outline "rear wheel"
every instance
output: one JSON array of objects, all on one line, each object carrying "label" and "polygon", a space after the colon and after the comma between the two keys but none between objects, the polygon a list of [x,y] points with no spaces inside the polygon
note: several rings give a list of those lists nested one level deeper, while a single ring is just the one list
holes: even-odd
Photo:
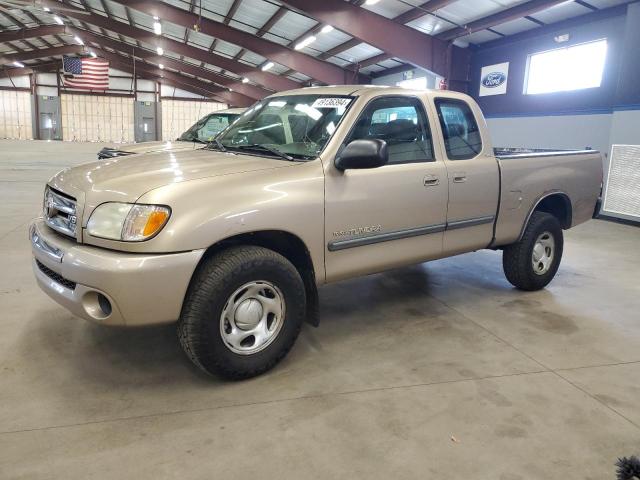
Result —
[{"label": "rear wheel", "polygon": [[233,379],[248,378],[267,371],[280,361],[288,352],[297,338],[304,318],[305,308],[305,288],[299,273],[289,261],[279,254],[265,248],[253,246],[241,246],[228,249],[213,256],[204,262],[195,274],[186,297],[178,329],[178,334],[182,347],[193,363],[206,372]]},{"label": "rear wheel", "polygon": [[503,269],[508,280],[511,284],[520,289],[530,291],[542,289],[551,282],[557,272],[563,252],[563,234],[559,221],[551,214],[543,212],[534,212],[520,241],[504,248],[503,253]]}]

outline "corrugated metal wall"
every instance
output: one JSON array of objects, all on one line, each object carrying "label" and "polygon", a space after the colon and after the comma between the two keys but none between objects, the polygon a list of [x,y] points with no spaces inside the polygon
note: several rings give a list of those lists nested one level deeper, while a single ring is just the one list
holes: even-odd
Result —
[{"label": "corrugated metal wall", "polygon": [[88,95],[61,94],[61,100],[63,140],[68,141],[92,141],[126,143],[134,142],[134,107],[132,98],[124,97]]},{"label": "corrugated metal wall", "polygon": [[24,140],[33,138],[32,127],[31,104],[31,96],[30,92],[24,91],[18,91],[0,90],[0,138],[11,139],[20,139]]},{"label": "corrugated metal wall", "polygon": [[166,141],[174,140],[178,137],[198,120],[209,113],[226,108],[226,105],[221,103],[196,101],[167,99],[161,100],[162,112],[162,139]]}]

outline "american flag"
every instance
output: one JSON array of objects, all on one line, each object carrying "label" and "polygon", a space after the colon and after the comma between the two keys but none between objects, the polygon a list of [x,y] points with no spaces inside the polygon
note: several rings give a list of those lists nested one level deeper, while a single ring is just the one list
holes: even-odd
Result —
[{"label": "american flag", "polygon": [[68,87],[73,88],[92,90],[107,90],[109,86],[108,76],[109,66],[108,61],[98,58],[83,58],[63,56],[63,71],[65,75],[63,79],[64,85]]}]

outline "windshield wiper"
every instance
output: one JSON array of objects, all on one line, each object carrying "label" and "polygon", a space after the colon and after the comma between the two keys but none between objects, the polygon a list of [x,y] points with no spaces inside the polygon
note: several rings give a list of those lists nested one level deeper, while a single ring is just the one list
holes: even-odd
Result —
[{"label": "windshield wiper", "polygon": [[283,152],[278,149],[267,144],[253,144],[249,145],[238,145],[233,147],[241,150],[245,150],[264,151],[272,153],[280,157],[289,161],[296,161],[293,157]]},{"label": "windshield wiper", "polygon": [[213,138],[210,142],[209,141],[206,148],[209,148],[213,146],[212,144],[216,144],[215,145],[219,150],[223,152],[227,152],[228,151],[227,149],[217,137]]}]

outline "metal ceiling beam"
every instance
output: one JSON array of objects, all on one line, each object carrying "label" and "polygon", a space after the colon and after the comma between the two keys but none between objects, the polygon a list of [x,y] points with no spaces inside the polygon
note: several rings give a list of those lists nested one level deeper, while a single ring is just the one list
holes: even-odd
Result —
[{"label": "metal ceiling beam", "polygon": [[[256,100],[263,98],[271,94],[271,92],[250,84],[245,84],[240,81],[200,67],[199,66],[176,60],[166,56],[160,56],[155,52],[141,48],[135,48],[133,55],[150,63],[157,65],[161,64],[165,67],[171,68],[179,72],[184,72],[216,83]],[[89,42],[99,47],[105,47],[131,55],[133,45],[110,38],[101,36],[89,31],[84,30],[71,27],[66,27],[70,32],[82,38],[85,43]]]},{"label": "metal ceiling beam", "polygon": [[230,27],[222,23],[203,18],[177,7],[165,3],[148,0],[112,0],[116,3],[133,8],[151,15],[156,15],[170,22],[189,28],[199,23],[201,32],[228,42],[238,45],[263,56],[270,60],[307,75],[319,81],[331,84],[344,84],[352,74],[335,65],[294,50],[280,44],[257,37],[251,33]]},{"label": "metal ceiling beam", "polygon": [[12,55],[2,56],[0,58],[0,64],[4,65],[11,64],[15,61],[21,62],[30,60],[39,59],[55,56],[79,53],[83,51],[83,47],[79,45],[70,45],[66,46],[32,50]]},{"label": "metal ceiling beam", "polygon": [[[180,88],[209,97],[213,97],[224,103],[240,107],[247,107],[253,104],[254,100],[237,93],[201,81],[194,78],[189,78],[176,73],[166,71],[147,65],[136,63],[135,68],[135,75],[140,77],[152,79],[163,82],[169,82]],[[116,68],[130,74],[134,74],[134,68],[132,63],[123,58],[118,58],[118,55],[102,51],[101,54]]]},{"label": "metal ceiling beam", "polygon": [[[219,98],[216,93],[212,92],[200,87],[195,87],[173,79],[160,77],[160,74],[155,74],[151,71],[141,71],[136,67],[135,72],[136,77],[149,80],[156,81],[179,88],[190,91],[196,94],[201,95],[207,98],[216,98],[218,101],[225,102],[224,100]],[[121,60],[115,60],[113,62],[114,68],[134,76],[134,70],[131,64]]]},{"label": "metal ceiling beam", "polygon": [[49,71],[59,67],[60,62],[46,62],[33,65],[29,65],[28,67],[20,68],[0,69],[0,78],[4,78],[11,77],[27,75],[44,71]]},{"label": "metal ceiling beam", "polygon": [[358,39],[394,56],[402,59],[416,66],[444,75],[446,70],[446,54],[447,44],[443,41],[406,26],[395,23],[394,21],[349,3],[342,0],[283,0],[284,4],[299,11],[304,12],[321,22],[330,24]]},{"label": "metal ceiling beam", "polygon": [[442,40],[448,41],[482,30],[514,20],[542,11],[562,3],[566,3],[566,0],[531,0],[531,1],[515,6],[486,17],[481,18],[466,25],[449,30],[435,36]]},{"label": "metal ceiling beam", "polygon": [[[284,7],[279,7],[277,11],[271,16],[255,34],[258,37],[262,37],[286,14],[288,10]],[[239,59],[245,54],[247,50],[243,47],[234,57],[235,61]]]},{"label": "metal ceiling beam", "polygon": [[13,31],[7,31],[0,33],[0,43],[23,40],[26,38],[32,38],[48,35],[64,34],[64,26],[58,25],[49,25],[47,26],[41,26],[33,28],[22,29]]},{"label": "metal ceiling beam", "polygon": [[[136,27],[132,27],[122,22],[110,20],[103,16],[94,14],[87,14],[73,11],[65,10],[62,14],[128,37],[153,45],[161,46],[166,50],[195,59],[208,64],[212,64],[241,76],[246,77],[270,89],[278,91],[301,87],[299,83],[284,77],[265,72],[252,66],[238,62],[214,53],[210,53],[203,49],[161,36],[157,36],[152,32]],[[44,0],[50,8],[55,9],[55,2],[50,0]]]},{"label": "metal ceiling beam", "polygon": [[240,6],[242,2],[242,0],[234,0],[234,1],[229,9],[227,14],[223,20],[224,25],[228,25],[237,11]]}]

